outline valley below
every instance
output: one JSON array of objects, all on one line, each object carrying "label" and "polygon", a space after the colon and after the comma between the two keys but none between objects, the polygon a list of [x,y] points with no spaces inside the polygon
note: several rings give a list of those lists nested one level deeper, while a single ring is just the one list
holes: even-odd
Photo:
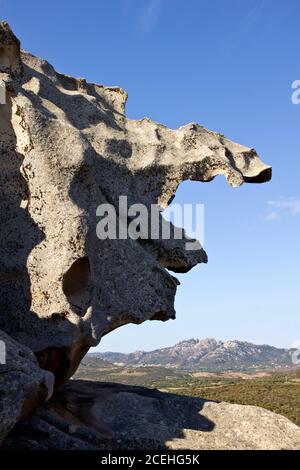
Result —
[{"label": "valley below", "polygon": [[[111,353],[92,353],[85,356],[73,379],[78,379],[117,383],[129,385],[143,386],[183,395],[202,398],[214,401],[259,406],[288,418],[300,427],[300,368],[281,360],[274,364],[253,363],[249,366],[229,368],[227,361],[223,370],[221,366],[204,369],[202,367],[197,370],[195,359],[192,371],[180,367],[157,365],[122,364],[105,361],[102,356],[121,359]],[[163,350],[159,350],[162,358],[167,357]],[[245,365],[251,362],[248,356]],[[178,348],[177,344],[174,348]]]}]

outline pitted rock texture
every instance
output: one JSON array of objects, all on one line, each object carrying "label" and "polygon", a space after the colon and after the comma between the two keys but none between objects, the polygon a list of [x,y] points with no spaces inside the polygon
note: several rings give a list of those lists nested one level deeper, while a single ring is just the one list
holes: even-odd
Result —
[{"label": "pitted rock texture", "polygon": [[33,418],[17,425],[4,442],[3,446],[7,449],[34,449],[38,450],[57,449],[63,450],[72,449],[125,449],[220,450],[247,450],[300,450],[300,428],[284,417],[258,407],[212,402],[197,398],[182,396],[139,387],[108,383],[71,380],[58,391],[46,408],[40,409]]},{"label": "pitted rock texture", "polygon": [[[110,203],[118,210],[120,196],[127,196],[129,205],[141,202],[149,208],[152,203],[165,208],[171,200],[179,184],[185,180],[209,181],[222,173],[233,188],[247,182],[261,183],[270,180],[272,170],[260,160],[255,150],[232,142],[222,135],[208,130],[195,123],[173,130],[148,119],[132,120],[125,117],[126,94],[121,88],[98,85],[57,73],[47,61],[20,50],[20,44],[5,22],[0,24],[0,78],[6,85],[6,104],[0,106],[1,193],[0,198],[1,229],[0,266],[0,328],[35,352],[42,368],[52,370],[59,385],[73,374],[89,347],[97,345],[103,335],[127,323],[140,323],[146,320],[167,320],[175,317],[174,298],[178,282],[166,269],[176,272],[186,272],[198,263],[207,261],[207,255],[198,243],[198,250],[186,251],[186,239],[156,240],[136,239],[98,240],[96,208],[103,203]],[[129,221],[120,214],[119,225],[127,227]]]},{"label": "pitted rock texture", "polygon": [[53,390],[54,378],[53,373],[40,369],[36,358],[31,350],[15,341],[2,331],[0,331],[1,352],[0,373],[0,442],[19,420],[27,418],[34,412],[36,408],[42,405],[45,401],[51,397]]}]

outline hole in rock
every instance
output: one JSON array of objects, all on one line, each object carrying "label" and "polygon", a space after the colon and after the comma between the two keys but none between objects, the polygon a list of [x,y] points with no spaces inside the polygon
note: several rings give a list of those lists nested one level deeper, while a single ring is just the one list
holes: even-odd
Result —
[{"label": "hole in rock", "polygon": [[70,303],[83,309],[87,308],[90,300],[91,279],[90,266],[89,259],[86,257],[82,257],[73,262],[73,263],[69,269],[65,274],[63,278],[63,291],[67,298]]}]

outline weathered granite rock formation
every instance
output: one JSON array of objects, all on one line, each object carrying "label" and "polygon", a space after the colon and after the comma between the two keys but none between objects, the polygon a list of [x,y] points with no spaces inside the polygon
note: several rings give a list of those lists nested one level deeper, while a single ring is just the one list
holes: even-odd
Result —
[{"label": "weathered granite rock formation", "polygon": [[[174,131],[148,119],[132,120],[125,117],[126,94],[121,88],[97,85],[57,73],[49,63],[20,49],[20,43],[6,23],[0,23],[0,85],[5,86],[6,104],[0,104],[0,325],[8,349],[7,364],[0,364],[1,417],[0,438],[4,437],[19,418],[24,418],[51,394],[54,376],[58,387],[70,377],[89,348],[99,343],[103,335],[127,323],[140,323],[146,320],[167,320],[175,317],[174,298],[178,281],[167,271],[186,272],[198,263],[208,261],[200,243],[192,252],[185,247],[189,238],[175,239],[174,228],[170,223],[171,239],[99,239],[96,234],[97,208],[101,203],[109,203],[119,210],[119,196],[126,196],[128,205],[142,203],[149,209],[152,203],[164,208],[170,203],[179,184],[185,180],[210,181],[221,173],[234,188],[245,182],[263,183],[271,178],[271,168],[262,163],[254,149],[246,148],[194,123]],[[104,445],[126,447],[131,439],[135,448],[164,446],[182,448],[254,447],[294,448],[299,437],[299,429],[283,418],[258,409],[213,403],[138,389],[99,384],[86,385],[72,382],[59,391],[63,406],[59,403],[59,395],[30,419],[18,424],[5,441],[5,447],[50,448],[100,448]],[[133,220],[120,211],[118,226],[126,230]],[[180,429],[195,429],[198,443],[188,430],[188,441],[183,439]],[[130,413],[134,408],[140,418],[134,430]],[[213,429],[217,413],[219,426]],[[77,398],[83,394],[88,401],[81,401]],[[246,424],[237,417],[254,421]],[[227,421],[232,419],[232,427],[226,428]],[[112,406],[117,406],[113,413],[108,413]],[[257,435],[256,422],[262,430]],[[146,426],[149,418],[153,429]],[[264,435],[268,427],[269,437]]]},{"label": "weathered granite rock formation", "polygon": [[[196,124],[190,124],[174,131],[148,119],[132,120],[125,117],[126,94],[121,88],[97,85],[57,73],[49,63],[20,49],[20,44],[6,23],[0,23],[0,78],[5,84],[7,92],[7,105],[1,105],[0,124],[1,180],[0,211],[1,215],[0,280],[0,328],[35,352],[41,366],[55,373],[57,383],[61,383],[73,374],[86,351],[98,343],[103,335],[126,323],[140,323],[146,320],[167,320],[174,317],[174,298],[178,281],[164,268],[177,272],[186,272],[198,263],[206,262],[206,255],[199,243],[198,250],[188,251],[185,247],[186,239],[156,240],[99,240],[96,235],[96,209],[102,203],[111,203],[118,209],[119,195],[128,196],[128,205],[142,203],[148,206],[158,203],[163,209],[172,198],[179,184],[184,180],[211,181],[216,175],[224,174],[231,186],[238,186],[245,182],[264,182],[271,178],[271,169],[262,163],[254,150],[237,144]],[[128,221],[121,218],[119,223],[127,227]]]},{"label": "weathered granite rock formation", "polygon": [[71,450],[82,449],[191,449],[195,450],[238,449],[275,449],[291,449],[300,450],[300,428],[285,418],[258,407],[212,402],[197,398],[183,396],[132,386],[75,380],[71,381],[62,387],[48,406],[40,410],[33,418],[17,425],[4,442],[4,448],[45,450],[50,449]]}]

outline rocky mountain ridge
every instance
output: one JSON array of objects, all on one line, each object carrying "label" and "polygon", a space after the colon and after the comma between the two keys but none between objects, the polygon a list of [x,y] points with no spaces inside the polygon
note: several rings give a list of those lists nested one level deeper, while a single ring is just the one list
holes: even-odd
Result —
[{"label": "rocky mountain ridge", "polygon": [[209,338],[200,340],[192,338],[192,339],[182,341],[172,346],[147,352],[145,351],[137,351],[132,353],[126,354],[115,352],[91,353],[102,359],[111,363],[120,364],[128,366],[158,366],[171,367],[192,370],[208,369],[213,370],[262,368],[274,369],[292,366],[290,354],[291,350],[267,345],[257,345],[244,341],[230,340],[225,342]]}]

